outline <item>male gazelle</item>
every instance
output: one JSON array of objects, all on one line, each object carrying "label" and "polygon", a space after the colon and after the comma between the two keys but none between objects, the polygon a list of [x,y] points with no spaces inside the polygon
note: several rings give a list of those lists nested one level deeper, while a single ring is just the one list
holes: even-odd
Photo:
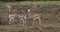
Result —
[{"label": "male gazelle", "polygon": [[23,26],[26,26],[26,16],[24,15],[19,14],[21,15],[18,16],[20,24],[19,22],[19,24]]},{"label": "male gazelle", "polygon": [[9,14],[9,24],[13,24],[11,23],[14,22],[15,14]]},{"label": "male gazelle", "polygon": [[41,23],[40,14],[32,13],[31,14],[31,10],[29,8],[27,11],[28,20],[29,18],[33,19],[33,24],[36,22],[34,21],[38,19],[39,23],[38,22],[39,26]]},{"label": "male gazelle", "polygon": [[[40,15],[38,14],[32,14],[32,15],[28,17],[31,18],[32,18],[33,22],[32,21],[33,26],[35,22],[36,25],[35,21],[38,22],[38,25],[42,24],[41,23]],[[37,20],[39,21],[36,21]]]}]

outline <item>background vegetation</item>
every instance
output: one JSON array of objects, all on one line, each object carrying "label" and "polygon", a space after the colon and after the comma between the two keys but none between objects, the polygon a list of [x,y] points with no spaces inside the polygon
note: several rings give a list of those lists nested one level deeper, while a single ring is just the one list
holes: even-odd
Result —
[{"label": "background vegetation", "polygon": [[15,1],[60,1],[60,0],[0,0],[1,1],[8,1],[6,2]]}]

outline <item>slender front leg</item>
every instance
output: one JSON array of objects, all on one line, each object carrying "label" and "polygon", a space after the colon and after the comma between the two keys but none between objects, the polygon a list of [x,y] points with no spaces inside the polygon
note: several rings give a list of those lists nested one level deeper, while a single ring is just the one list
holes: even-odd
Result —
[{"label": "slender front leg", "polygon": [[33,25],[34,27],[34,23],[35,19],[33,18],[32,26]]},{"label": "slender front leg", "polygon": [[20,22],[19,25],[22,25],[22,19],[20,17],[19,22]]},{"label": "slender front leg", "polygon": [[41,19],[39,18],[38,17],[39,21],[39,25],[41,25]]},{"label": "slender front leg", "polygon": [[26,27],[26,18],[25,20],[25,24],[24,24]]},{"label": "slender front leg", "polygon": [[12,24],[14,24],[14,18],[12,18]]},{"label": "slender front leg", "polygon": [[25,26],[25,23],[23,19],[23,26]]},{"label": "slender front leg", "polygon": [[12,21],[11,17],[9,20],[9,24],[11,24],[11,19]]}]

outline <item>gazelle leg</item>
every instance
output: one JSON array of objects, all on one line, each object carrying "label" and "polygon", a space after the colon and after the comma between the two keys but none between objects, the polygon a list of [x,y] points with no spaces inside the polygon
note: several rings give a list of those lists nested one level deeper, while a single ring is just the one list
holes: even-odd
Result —
[{"label": "gazelle leg", "polygon": [[18,20],[20,21],[19,25],[22,25],[22,19]]},{"label": "gazelle leg", "polygon": [[41,25],[41,19],[39,18],[38,17],[39,21],[39,25]]},{"label": "gazelle leg", "polygon": [[34,23],[35,19],[33,18],[32,26],[33,25],[34,27]]},{"label": "gazelle leg", "polygon": [[22,18],[23,26],[25,26],[24,18],[23,20]]},{"label": "gazelle leg", "polygon": [[11,20],[13,19],[9,19],[9,24],[11,24]]},{"label": "gazelle leg", "polygon": [[12,24],[14,24],[14,17],[12,20]]},{"label": "gazelle leg", "polygon": [[20,20],[20,25],[25,26],[24,20],[25,19],[21,18],[20,18],[19,22]]},{"label": "gazelle leg", "polygon": [[26,18],[25,21],[24,25],[26,26]]}]

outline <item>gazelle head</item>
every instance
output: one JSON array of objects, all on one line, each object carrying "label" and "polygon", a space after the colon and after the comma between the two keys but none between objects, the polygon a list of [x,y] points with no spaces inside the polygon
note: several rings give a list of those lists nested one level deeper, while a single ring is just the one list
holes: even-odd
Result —
[{"label": "gazelle head", "polygon": [[6,6],[7,8],[11,8],[11,5],[7,4]]},{"label": "gazelle head", "polygon": [[30,9],[28,9],[28,12],[30,12]]}]

